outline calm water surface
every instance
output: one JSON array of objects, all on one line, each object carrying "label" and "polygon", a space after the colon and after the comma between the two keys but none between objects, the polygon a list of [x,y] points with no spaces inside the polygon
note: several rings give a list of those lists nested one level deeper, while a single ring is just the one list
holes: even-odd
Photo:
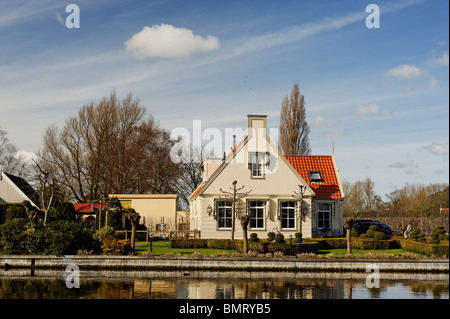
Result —
[{"label": "calm water surface", "polygon": [[0,299],[149,299],[313,299],[368,299],[372,298],[387,299],[449,299],[449,275],[386,274],[381,272],[379,288],[367,288],[365,274],[337,273],[277,273],[209,272],[154,272],[136,271],[132,272],[108,271],[80,271],[80,288],[67,288],[65,273],[60,271],[38,271],[31,277],[29,271],[8,271],[0,270]]}]

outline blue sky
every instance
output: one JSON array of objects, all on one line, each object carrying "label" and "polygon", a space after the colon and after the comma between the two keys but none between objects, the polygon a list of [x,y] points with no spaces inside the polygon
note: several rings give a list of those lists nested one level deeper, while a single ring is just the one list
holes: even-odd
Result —
[{"label": "blue sky", "polygon": [[[248,114],[268,114],[268,127],[278,128],[281,101],[291,90],[294,82],[298,82],[305,99],[313,154],[331,154],[333,144],[341,178],[352,182],[370,177],[375,183],[375,191],[382,196],[409,183],[449,183],[449,2],[444,0],[414,1],[139,1],[31,1],[1,0],[0,5],[0,127],[8,132],[8,139],[26,154],[39,150],[45,129],[53,122],[60,126],[84,104],[101,99],[115,89],[120,98],[131,91],[163,127],[169,130],[179,127],[192,129],[193,120],[201,120],[202,128],[214,127],[224,132],[225,128],[246,128]],[[380,10],[380,28],[367,29],[365,8],[370,3],[377,4]],[[70,3],[77,4],[80,10],[80,28],[67,28],[65,8]]]}]

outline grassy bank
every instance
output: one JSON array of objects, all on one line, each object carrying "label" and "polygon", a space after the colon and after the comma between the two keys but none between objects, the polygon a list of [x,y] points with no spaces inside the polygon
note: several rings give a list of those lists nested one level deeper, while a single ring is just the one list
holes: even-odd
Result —
[{"label": "grassy bank", "polygon": [[[166,254],[166,253],[186,255],[191,255],[196,252],[204,256],[209,256],[223,253],[224,252],[231,256],[236,250],[211,249],[207,248],[169,248],[169,241],[157,241],[152,243],[152,254],[156,256],[161,256]],[[408,252],[407,250],[399,248],[400,249],[390,249],[370,250],[352,249],[352,253],[357,255],[374,254],[391,254],[399,257],[403,254]],[[317,254],[324,256],[331,254],[337,257],[345,257],[346,253],[346,249],[328,249],[326,250],[319,250]],[[150,253],[150,244],[145,245],[145,242],[137,242],[136,251],[139,254],[146,253]],[[427,258],[427,256],[419,253],[413,253],[419,258]]]},{"label": "grassy bank", "polygon": [[[156,256],[161,256],[167,253],[186,255],[190,255],[195,252],[197,252],[205,256],[208,256],[225,252],[230,255],[237,251],[235,250],[214,249],[204,248],[169,248],[169,241],[156,241],[152,243],[152,254]],[[145,245],[145,242],[136,242],[136,253],[140,254],[145,253],[150,253],[150,244]]]}]

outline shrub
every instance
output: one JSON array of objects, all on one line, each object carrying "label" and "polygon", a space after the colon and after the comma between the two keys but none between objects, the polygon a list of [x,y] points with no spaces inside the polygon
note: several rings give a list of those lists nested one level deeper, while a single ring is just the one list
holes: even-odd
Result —
[{"label": "shrub", "polygon": [[48,221],[50,222],[52,221],[63,220],[75,222],[76,218],[75,209],[73,204],[69,202],[60,202],[57,204],[55,209],[51,209],[48,214]]},{"label": "shrub", "polygon": [[100,242],[102,242],[107,239],[110,240],[116,239],[115,238],[115,232],[113,228],[111,227],[103,227],[99,229],[95,231],[95,232],[92,237]]},{"label": "shrub", "polygon": [[26,212],[24,207],[21,205],[16,204],[9,206],[6,210],[6,221],[11,221],[16,218],[27,218]]},{"label": "shrub", "polygon": [[379,232],[375,232],[374,239],[377,240],[384,240],[386,237],[385,233],[378,231]]},{"label": "shrub", "polygon": [[417,240],[419,237],[419,233],[420,233],[418,229],[416,228],[412,229],[412,230],[409,238],[413,240]]},{"label": "shrub", "polygon": [[423,243],[411,240],[405,239],[400,239],[398,241],[401,247],[406,250],[419,253],[430,256],[448,256],[449,254],[449,246],[447,245],[438,245]]},{"label": "shrub", "polygon": [[439,238],[440,234],[435,230],[431,233],[431,239],[430,244],[438,244],[440,243],[440,239]]},{"label": "shrub", "polygon": [[61,220],[52,222],[46,228],[41,224],[35,228],[31,228],[28,219],[15,219],[10,222],[6,222],[0,229],[1,236],[0,243],[1,250],[7,253],[16,254],[52,254],[56,255],[65,254],[76,254],[78,250],[98,251],[100,247],[100,243],[93,239],[92,232],[81,228],[77,223]]},{"label": "shrub", "polygon": [[110,255],[126,255],[132,251],[131,247],[130,240],[129,240],[108,239],[103,242],[101,247],[103,252],[103,254]]},{"label": "shrub", "polygon": [[259,242],[259,239],[256,233],[251,233],[250,235],[249,242]]},{"label": "shrub", "polygon": [[79,249],[88,250],[95,249],[93,250],[98,250],[100,243],[94,239],[92,231],[82,229],[78,223],[64,220],[59,220],[50,223],[43,233],[45,237],[46,249],[40,253],[49,254],[53,254],[57,255],[62,254],[76,254]]},{"label": "shrub", "polygon": [[4,252],[10,254],[19,254],[28,253],[25,243],[27,236],[27,230],[29,229],[30,223],[28,219],[24,218],[17,218],[6,222],[0,226],[0,249]]},{"label": "shrub", "polygon": [[273,232],[269,232],[267,235],[267,241],[271,242],[274,241],[275,235],[275,233]]},{"label": "shrub", "polygon": [[[169,243],[169,247],[172,248],[208,248],[208,240],[204,239],[191,239],[177,238],[175,239],[170,239]],[[214,240],[215,243],[218,240]]]},{"label": "shrub", "polygon": [[285,236],[280,233],[279,233],[275,235],[274,241],[277,243],[285,243],[284,237]]},{"label": "shrub", "polygon": [[302,233],[298,232],[296,233],[295,234],[295,238],[293,239],[293,243],[301,243],[303,241],[302,237]]},{"label": "shrub", "polygon": [[[234,241],[230,239],[207,239],[206,246],[207,248],[216,249],[232,250],[236,249],[236,246]],[[195,248],[197,247],[192,247]]]}]

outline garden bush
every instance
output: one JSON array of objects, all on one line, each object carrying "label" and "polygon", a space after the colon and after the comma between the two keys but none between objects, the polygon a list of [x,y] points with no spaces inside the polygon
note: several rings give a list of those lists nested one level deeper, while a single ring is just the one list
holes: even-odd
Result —
[{"label": "garden bush", "polygon": [[75,209],[73,204],[69,202],[59,202],[54,209],[51,209],[48,214],[48,222],[50,222],[60,220],[70,221],[74,222],[77,220],[76,217]]},{"label": "garden bush", "polygon": [[283,235],[280,233],[279,233],[275,235],[274,240],[277,243],[285,243],[284,235]]},{"label": "garden bush", "polygon": [[5,222],[6,221],[11,221],[16,218],[22,218],[26,219],[27,217],[25,209],[22,205],[16,204],[14,205],[10,205],[6,210]]},{"label": "garden bush", "polygon": [[216,249],[231,250],[235,250],[236,248],[235,242],[233,240],[229,239],[207,239],[207,243],[206,244],[207,248]]},{"label": "garden bush", "polygon": [[103,242],[101,246],[103,254],[110,255],[126,255],[132,251],[131,247],[130,240],[110,239],[108,239]]},{"label": "garden bush", "polygon": [[[257,242],[249,242],[248,245],[248,249],[249,253],[251,251],[259,253],[266,253],[267,251],[267,246],[271,243],[267,242],[263,242],[259,241]],[[243,240],[235,240],[235,249],[240,252],[243,252]]]},{"label": "garden bush", "polygon": [[435,256],[442,257],[449,256],[449,246],[447,243],[446,245],[440,244],[438,245],[419,242],[413,240],[407,239],[399,239],[398,242],[402,248],[411,252],[415,252],[430,256]]},{"label": "garden bush", "polygon": [[173,238],[175,239],[170,239],[169,243],[169,247],[172,248],[208,248],[208,240],[204,239],[193,239],[177,238]]},{"label": "garden bush", "polygon": [[5,253],[10,254],[23,254],[28,253],[27,249],[25,244],[27,236],[27,230],[29,229],[30,223],[28,219],[24,218],[17,218],[6,222],[0,226],[0,250]]},{"label": "garden bush", "polygon": [[267,235],[267,241],[271,242],[274,241],[275,235],[275,233],[273,232],[269,232]]},{"label": "garden bush", "polygon": [[449,239],[448,230],[447,230],[442,226],[437,226],[433,231],[431,234],[431,239],[430,243],[433,244],[438,244],[442,241],[448,241]]},{"label": "garden bush", "polygon": [[259,239],[257,234],[255,233],[251,233],[250,235],[249,242],[259,242]]},{"label": "garden bush", "polygon": [[91,230],[83,230],[77,223],[61,220],[51,222],[46,228],[40,222],[34,229],[31,225],[28,219],[17,218],[0,226],[0,248],[4,253],[13,254],[51,254],[55,255],[66,254],[76,254],[79,249],[98,251],[100,247],[100,242],[94,239]]},{"label": "garden bush", "polygon": [[303,241],[302,237],[302,233],[298,232],[296,233],[295,234],[295,238],[293,239],[293,243],[301,243]]}]

